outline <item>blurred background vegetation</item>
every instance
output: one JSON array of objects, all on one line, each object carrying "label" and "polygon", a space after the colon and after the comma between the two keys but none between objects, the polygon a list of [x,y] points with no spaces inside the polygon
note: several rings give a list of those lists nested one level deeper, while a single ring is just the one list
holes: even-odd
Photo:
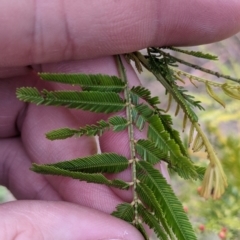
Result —
[{"label": "blurred background vegetation", "polygon": [[[199,182],[184,181],[175,175],[171,176],[171,183],[181,201],[183,202],[184,208],[192,222],[198,236],[199,240],[229,239],[234,240],[240,239],[240,119],[240,101],[231,99],[221,92],[221,90],[217,91],[218,96],[226,103],[226,108],[224,108],[207,95],[204,84],[196,83],[199,88],[195,88],[189,81],[185,81],[185,85],[196,98],[202,102],[206,110],[198,113],[201,125],[205,127],[205,131],[215,148],[216,152],[222,163],[228,178],[228,187],[223,197],[219,200],[215,201],[202,199],[198,194],[198,188],[201,183]],[[203,67],[211,69],[231,76],[240,78],[240,33],[229,39],[216,43],[192,48],[192,49],[211,53],[219,57],[219,61],[208,61],[187,57],[188,61]],[[166,108],[164,92],[160,85],[153,80],[151,75],[145,72],[140,76],[143,84],[151,89],[153,95],[158,95]],[[185,66],[180,66],[181,69],[194,75],[221,82],[225,81],[190,68]],[[204,152],[199,152],[194,154],[192,152],[193,160],[202,165],[207,165],[208,162]],[[5,202],[15,199],[5,188],[0,186],[0,202]],[[175,120],[175,124],[181,129],[182,119],[180,114]],[[182,137],[187,139],[187,130]],[[172,108],[172,114],[176,110]],[[174,53],[178,56],[180,54]]]},{"label": "blurred background vegetation", "polygon": [[[200,123],[211,142],[222,164],[228,179],[228,187],[222,198],[216,201],[203,199],[199,196],[198,192],[201,182],[186,181],[181,179],[177,175],[171,174],[171,183],[175,191],[182,203],[196,231],[199,240],[214,240],[223,239],[240,240],[240,101],[228,97],[220,89],[214,88],[214,92],[225,102],[227,108],[224,108],[210,97],[206,92],[204,84],[194,81],[197,87],[193,86],[190,81],[186,80],[184,85],[195,98],[201,101],[206,111],[197,111]],[[219,61],[209,61],[198,59],[178,53],[173,53],[178,57],[200,66],[206,68],[240,79],[240,33],[226,40],[220,42],[197,47],[187,48],[185,49],[206,52],[218,56]],[[154,95],[160,96],[161,104],[167,108],[167,103],[164,90],[153,79],[149,73],[144,73],[141,78],[144,85],[150,88]],[[184,71],[200,77],[221,83],[227,82],[226,80],[218,78],[190,68],[183,65],[179,65],[180,69]],[[194,153],[189,149],[190,154],[193,160],[203,166],[207,166],[208,162],[205,151]],[[176,128],[181,131],[183,116],[179,115],[173,118]],[[182,135],[187,145],[188,128]],[[170,114],[174,116],[176,105],[172,104]]]}]

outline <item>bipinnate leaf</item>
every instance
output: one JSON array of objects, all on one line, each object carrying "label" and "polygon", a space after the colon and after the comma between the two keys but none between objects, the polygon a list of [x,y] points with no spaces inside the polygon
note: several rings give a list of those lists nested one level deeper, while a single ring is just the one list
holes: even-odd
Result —
[{"label": "bipinnate leaf", "polygon": [[197,240],[191,225],[183,209],[182,205],[175,195],[169,184],[168,184],[166,180],[158,170],[154,169],[150,163],[144,161],[140,161],[136,163],[137,169],[137,176],[138,180],[146,185],[151,189],[154,194],[156,199],[158,200],[164,215],[168,224],[172,229],[178,240]]},{"label": "bipinnate leaf", "polygon": [[139,214],[142,218],[143,221],[152,229],[153,229],[159,239],[164,240],[169,240],[169,239],[163,228],[161,226],[157,220],[155,216],[148,212],[149,211],[140,204],[138,206],[138,210]]},{"label": "bipinnate leaf", "polygon": [[118,94],[111,92],[98,92],[94,91],[90,92],[70,91],[51,91],[43,90],[41,93],[35,88],[24,87],[26,88],[21,88],[17,89],[17,97],[22,101],[34,103],[38,105],[42,104],[43,105],[66,106],[64,107],[70,108],[81,109],[99,113],[110,113],[119,111],[125,108],[125,104]]},{"label": "bipinnate leaf", "polygon": [[122,203],[117,206],[115,211],[110,215],[112,215],[123,220],[128,222],[132,224],[134,220],[134,208],[131,204],[127,203]]},{"label": "bipinnate leaf", "polygon": [[52,164],[46,164],[43,166],[50,166],[64,170],[76,172],[97,173],[115,173],[120,172],[124,170],[128,167],[129,164],[128,159],[123,156],[113,153],[101,153],[103,154],[98,154],[87,157],[79,158],[68,161],[65,161]]},{"label": "bipinnate leaf", "polygon": [[111,76],[98,74],[88,74],[90,75],[77,73],[76,74],[72,73],[64,74],[66,73],[39,73],[38,75],[44,80],[63,83],[68,84],[77,85],[81,86],[84,90],[93,91],[98,91],[105,92],[107,91],[120,92],[124,89],[125,85],[125,83],[119,78],[115,76]]},{"label": "bipinnate leaf", "polygon": [[101,184],[122,189],[127,189],[129,188],[129,184],[123,181],[118,179],[110,180],[108,179],[103,175],[99,173],[92,174],[80,172],[76,172],[62,169],[52,166],[41,165],[33,164],[31,170],[38,173],[52,175],[64,176],[74,178],[72,179],[77,179],[81,181],[85,181],[87,182]]}]

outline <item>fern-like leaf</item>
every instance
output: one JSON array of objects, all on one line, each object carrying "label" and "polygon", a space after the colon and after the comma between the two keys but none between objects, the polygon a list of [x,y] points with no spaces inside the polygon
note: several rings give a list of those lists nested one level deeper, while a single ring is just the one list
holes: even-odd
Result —
[{"label": "fern-like leaf", "polygon": [[[159,203],[151,189],[146,185],[143,183],[139,183],[136,190],[141,200],[148,209],[152,212],[153,212],[157,220],[157,221],[161,223],[162,227],[164,228],[164,232],[172,238],[172,232],[168,225],[167,226],[166,220],[163,213],[162,207]],[[157,224],[160,225],[159,223]]]},{"label": "fern-like leaf", "polygon": [[105,92],[107,91],[120,92],[124,89],[125,85],[122,81],[122,80],[115,76],[111,76],[98,74],[95,75],[91,74],[88,75],[84,74],[76,74],[54,73],[39,73],[39,76],[44,80],[63,83],[68,84],[77,85],[81,86],[84,90],[93,91],[98,91]]},{"label": "fern-like leaf", "polygon": [[189,157],[189,155],[184,145],[181,140],[179,132],[172,128],[172,121],[170,116],[169,115],[159,114],[158,114],[166,131],[170,134],[170,136],[178,145],[182,154],[187,157]]},{"label": "fern-like leaf", "polygon": [[169,239],[168,237],[161,226],[157,220],[155,216],[149,213],[146,208],[145,208],[140,204],[138,205],[138,209],[140,216],[141,216],[143,221],[152,229],[153,229],[156,234],[159,238],[159,239],[163,240],[167,240]]},{"label": "fern-like leaf", "polygon": [[190,159],[182,154],[180,150],[180,148],[177,144],[172,138],[171,140],[170,134],[165,130],[163,125],[161,121],[157,115],[152,114],[150,109],[145,105],[141,104],[143,105],[136,106],[135,108],[141,116],[144,121],[148,122],[148,137],[150,141],[154,142],[155,146],[159,148],[159,149],[167,154],[169,153],[170,165],[175,166],[174,169],[180,176],[187,179],[190,178],[195,179],[197,178],[197,174],[195,170],[194,166]]},{"label": "fern-like leaf", "polygon": [[73,108],[86,110],[99,113],[99,112],[104,113],[109,113],[116,112],[121,110],[125,107],[125,103],[123,101],[116,93],[110,92],[104,92],[106,93],[98,92],[88,92],[66,91],[50,91],[44,90],[40,93],[36,88],[30,88],[26,87],[28,88],[23,88],[17,89],[17,96],[20,100],[29,102],[34,103],[38,105],[42,104],[44,105],[65,106],[69,108]]},{"label": "fern-like leaf", "polygon": [[167,48],[172,50],[175,51],[183,53],[189,55],[200,58],[211,60],[218,60],[218,56],[213,55],[208,53],[204,53],[199,51],[190,51],[177,48],[173,47],[167,47]]},{"label": "fern-like leaf", "polygon": [[38,173],[44,174],[70,177],[74,179],[77,179],[81,181],[85,181],[87,182],[101,184],[122,189],[127,189],[129,188],[129,184],[121,180],[117,179],[112,180],[108,180],[106,177],[99,173],[92,174],[80,172],[76,172],[62,169],[52,166],[42,165],[33,164],[31,170]]},{"label": "fern-like leaf", "polygon": [[110,130],[111,126],[113,131],[117,132],[119,131],[123,131],[128,125],[128,123],[126,119],[122,117],[118,116],[113,116],[115,117],[110,117],[107,122],[103,120],[98,121],[97,124],[87,125],[83,127],[77,129],[63,128],[58,129],[51,131],[46,134],[46,137],[50,140],[64,139],[75,136],[80,137],[84,135],[87,136],[97,136],[95,135],[101,136],[106,130]]},{"label": "fern-like leaf", "polygon": [[173,192],[170,186],[160,172],[153,168],[152,165],[147,162],[143,161],[139,161],[137,164],[137,177],[141,182],[145,184],[150,188],[161,205],[167,222],[169,226],[173,229],[174,233],[179,240],[197,240],[193,230],[191,225],[183,209],[183,207]]},{"label": "fern-like leaf", "polygon": [[118,155],[114,153],[101,153],[103,154],[98,154],[87,157],[74,159],[72,160],[60,162],[52,164],[47,164],[44,166],[51,166],[65,170],[77,172],[96,173],[102,172],[105,173],[115,173],[120,172],[124,170],[128,167],[129,163],[127,159],[125,157]]}]

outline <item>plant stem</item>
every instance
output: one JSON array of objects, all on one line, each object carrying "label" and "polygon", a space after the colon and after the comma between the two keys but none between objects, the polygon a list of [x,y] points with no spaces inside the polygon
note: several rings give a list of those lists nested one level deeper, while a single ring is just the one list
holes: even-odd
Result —
[{"label": "plant stem", "polygon": [[126,101],[126,113],[127,119],[129,123],[128,127],[128,131],[130,147],[130,155],[132,162],[132,170],[133,190],[133,199],[135,218],[134,223],[138,223],[139,219],[138,218],[138,197],[136,191],[137,184],[136,167],[136,161],[137,161],[135,149],[134,129],[133,125],[131,97],[130,96],[130,91],[126,74],[126,71],[122,62],[120,55],[116,55],[117,61],[117,65],[120,77],[126,84],[124,92],[124,97]]},{"label": "plant stem", "polygon": [[190,63],[178,58],[173,56],[170,54],[163,51],[158,48],[152,48],[157,52],[158,52],[163,55],[170,57],[176,61],[180,63],[196,69],[218,77],[219,78],[224,78],[235,82],[240,83],[240,79],[234,78],[230,76],[222,74],[221,74],[218,72],[213,71],[209,69],[204,68],[194,64]]}]

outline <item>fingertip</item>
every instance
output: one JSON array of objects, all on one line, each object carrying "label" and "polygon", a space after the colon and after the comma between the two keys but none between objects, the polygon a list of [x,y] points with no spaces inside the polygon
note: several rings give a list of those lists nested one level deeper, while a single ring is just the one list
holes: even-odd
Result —
[{"label": "fingertip", "polygon": [[1,205],[0,210],[1,215],[0,224],[0,239],[10,240],[19,238],[27,240],[30,239],[52,239],[65,240],[86,239],[90,240],[103,239],[140,240],[143,239],[141,235],[133,226],[121,220],[96,210],[91,209],[64,202],[29,201],[15,201],[17,202],[12,202]]}]

